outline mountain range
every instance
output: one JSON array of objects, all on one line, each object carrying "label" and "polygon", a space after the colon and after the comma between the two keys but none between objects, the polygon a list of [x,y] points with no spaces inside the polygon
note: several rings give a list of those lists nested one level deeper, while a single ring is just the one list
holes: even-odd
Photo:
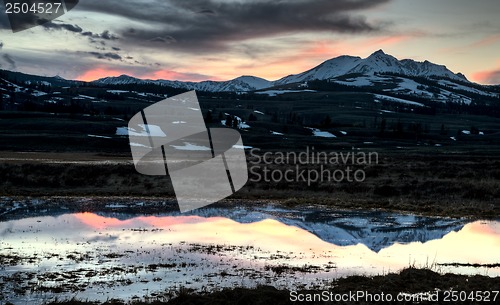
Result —
[{"label": "mountain range", "polygon": [[[144,94],[150,97],[144,100],[150,101],[151,96],[162,98],[191,90],[212,94],[223,93],[252,94],[270,98],[287,94],[313,94],[318,91],[372,93],[374,102],[384,102],[411,105],[422,108],[435,102],[471,105],[474,101],[488,105],[498,105],[500,98],[500,86],[481,85],[471,82],[461,73],[454,73],[445,66],[426,61],[420,62],[409,59],[400,60],[379,50],[365,58],[344,55],[326,61],[307,71],[272,81],[254,76],[243,76],[227,81],[214,81],[190,82],[166,80],[145,80],[126,75],[115,77],[106,77],[90,82],[66,80],[58,76],[50,77],[24,74],[19,72],[0,70],[0,89],[4,100],[17,93],[37,96],[39,100],[44,98],[51,103],[50,92],[58,92],[57,88],[63,88],[67,95],[66,88],[85,87],[100,88],[110,93],[124,94],[136,99],[144,99]],[[85,96],[97,97],[88,92]]]},{"label": "mountain range", "polygon": [[143,80],[126,75],[122,75],[117,77],[108,77],[97,80],[92,83],[102,85],[147,84],[154,84],[189,90],[193,90],[213,92],[255,91],[280,86],[306,82],[313,80],[322,80],[333,79],[348,75],[356,75],[373,76],[380,73],[389,73],[414,77],[437,78],[468,83],[470,83],[464,75],[460,73],[455,73],[446,68],[446,66],[434,64],[428,61],[420,62],[409,59],[400,60],[386,53],[382,50],[378,50],[365,59],[358,57],[344,55],[328,60],[309,70],[299,74],[287,76],[275,81],[271,81],[261,78],[253,76],[243,76],[227,81],[215,81],[187,82],[164,80]]}]

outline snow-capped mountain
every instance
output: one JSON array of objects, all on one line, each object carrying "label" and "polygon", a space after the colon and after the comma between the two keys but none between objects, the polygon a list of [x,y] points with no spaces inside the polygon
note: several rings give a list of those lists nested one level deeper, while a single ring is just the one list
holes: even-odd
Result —
[{"label": "snow-capped mountain", "polygon": [[392,56],[384,53],[381,49],[364,59],[358,57],[346,56],[342,56],[328,60],[316,67],[300,74],[287,76],[275,82],[276,85],[281,85],[312,80],[324,80],[351,74],[355,74],[372,75],[376,73],[393,73],[410,76],[427,77],[431,76],[461,81],[468,81],[462,74],[456,74],[446,68],[445,66],[434,64],[428,61],[419,62],[409,59],[399,60]]},{"label": "snow-capped mountain", "polygon": [[293,83],[303,82],[313,80],[321,80],[328,79],[336,77],[343,75],[349,74],[351,69],[363,60],[359,57],[356,57],[344,55],[324,62],[318,66],[312,69],[299,74],[294,75],[290,75],[274,82],[277,85],[283,85]]},{"label": "snow-capped mountain", "polygon": [[210,92],[228,92],[251,91],[272,87],[273,83],[264,79],[252,76],[242,76],[229,81],[214,81],[192,82],[188,82],[164,80],[143,80],[126,75],[122,75],[118,77],[108,77],[100,79],[94,82],[95,84],[104,85],[116,85],[139,84],[154,84],[189,90],[194,90]]},{"label": "snow-capped mountain", "polygon": [[149,84],[157,84],[181,89],[211,92],[227,92],[250,91],[265,89],[273,87],[305,82],[313,80],[323,80],[330,79],[352,74],[361,74],[366,76],[373,75],[377,73],[393,73],[401,75],[423,77],[434,77],[464,82],[468,82],[464,75],[460,73],[456,74],[451,71],[444,66],[435,64],[428,61],[420,62],[409,59],[400,60],[383,52],[381,49],[364,59],[357,57],[344,55],[326,61],[316,67],[302,73],[294,75],[290,75],[275,81],[270,81],[254,76],[242,76],[232,80],[226,81],[214,81],[188,82],[164,80],[143,80],[125,75],[117,77],[106,77],[93,82],[99,85]]},{"label": "snow-capped mountain", "polygon": [[119,85],[138,84],[146,84],[151,82],[147,80],[142,80],[137,78],[126,75],[121,75],[117,77],[108,77],[102,78],[93,82],[103,85]]},{"label": "snow-capped mountain", "polygon": [[[444,66],[435,64],[428,61],[419,62],[409,59],[400,60],[380,50],[365,58],[344,55],[328,60],[314,68],[299,74],[291,75],[275,81],[269,81],[265,79],[253,76],[243,76],[227,81],[214,81],[188,82],[172,80],[159,80],[141,79],[126,75],[115,77],[106,77],[87,84],[105,88],[134,91],[151,90],[157,93],[152,87],[134,88],[134,85],[152,85],[165,87],[166,90],[175,89],[173,94],[179,91],[195,90],[205,92],[254,92],[261,95],[275,96],[296,93],[302,94],[328,90],[344,90],[353,91],[358,87],[360,92],[373,93],[376,101],[400,101],[408,98],[411,102],[404,103],[423,106],[422,99],[433,102],[446,102],[470,104],[475,100],[492,100],[500,98],[500,90],[498,86],[489,86],[481,85],[470,82],[460,73],[455,74]],[[57,77],[47,77],[32,75],[9,71],[0,70],[5,80],[4,85],[0,76],[0,86],[9,86],[8,80],[18,86],[17,92],[30,92],[30,88],[46,92],[51,91],[46,87],[79,87],[86,82],[67,80]],[[6,97],[14,86],[10,85],[4,93]],[[323,82],[310,82],[318,79]]]}]

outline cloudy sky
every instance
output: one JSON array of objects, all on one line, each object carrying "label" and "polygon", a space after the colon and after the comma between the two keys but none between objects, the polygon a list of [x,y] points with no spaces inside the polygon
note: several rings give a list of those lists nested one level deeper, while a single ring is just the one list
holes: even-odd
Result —
[{"label": "cloudy sky", "polygon": [[142,78],[198,81],[207,79],[226,80],[243,75],[253,75],[273,80],[309,69],[328,59],[342,55],[367,56],[379,49],[400,59],[409,58],[422,61],[426,60],[445,65],[454,72],[462,72],[472,81],[488,84],[500,84],[500,0],[273,0],[81,0],[74,9],[52,22],[17,33],[12,32],[2,1],[0,5],[0,68],[48,76],[58,75],[70,79],[92,80],[107,76],[126,74]]}]

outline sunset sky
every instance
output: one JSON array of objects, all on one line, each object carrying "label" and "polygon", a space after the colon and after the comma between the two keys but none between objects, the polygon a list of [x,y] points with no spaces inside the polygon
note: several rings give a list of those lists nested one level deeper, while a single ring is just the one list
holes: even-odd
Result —
[{"label": "sunset sky", "polygon": [[367,56],[379,49],[400,59],[409,58],[421,61],[426,60],[445,65],[454,72],[462,72],[472,81],[487,84],[500,84],[500,1],[496,0],[305,0],[268,1],[264,0],[140,0],[81,0],[75,8],[53,22],[17,33],[12,33],[2,0],[0,6],[0,68],[48,76],[59,75],[68,79],[94,80],[102,77],[126,74],[141,78],[200,81],[205,80],[227,80],[243,75],[252,75],[275,80],[287,75],[303,72],[331,58],[343,55]]}]

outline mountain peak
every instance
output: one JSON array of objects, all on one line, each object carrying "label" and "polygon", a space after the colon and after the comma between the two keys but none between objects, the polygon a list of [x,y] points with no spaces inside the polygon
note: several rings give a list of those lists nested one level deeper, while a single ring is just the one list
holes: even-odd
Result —
[{"label": "mountain peak", "polygon": [[102,84],[108,84],[106,85],[113,84],[123,84],[140,83],[144,83],[148,81],[143,80],[124,74],[121,75],[116,77],[111,76],[109,77],[105,77],[94,81],[94,82]]},{"label": "mountain peak", "polygon": [[381,49],[380,49],[376,51],[370,55],[370,57],[376,55],[388,55]]},{"label": "mountain peak", "polygon": [[398,59],[386,53],[381,49],[377,51],[376,51],[366,58],[366,60],[379,60],[397,62],[398,60]]},{"label": "mountain peak", "polygon": [[124,74],[121,75],[116,78],[121,79],[132,79],[136,78],[131,76]]},{"label": "mountain peak", "polygon": [[329,60],[323,63],[318,66],[300,74],[287,76],[275,82],[275,84],[279,85],[302,82],[317,79],[321,80],[335,78],[343,75],[354,74],[373,75],[377,73],[390,73],[410,76],[427,77],[439,77],[463,81],[467,79],[461,74],[455,74],[444,66],[435,64],[429,61],[419,62],[409,59],[400,60],[391,55],[386,53],[381,48],[362,60],[362,58],[349,56],[340,56]]}]

